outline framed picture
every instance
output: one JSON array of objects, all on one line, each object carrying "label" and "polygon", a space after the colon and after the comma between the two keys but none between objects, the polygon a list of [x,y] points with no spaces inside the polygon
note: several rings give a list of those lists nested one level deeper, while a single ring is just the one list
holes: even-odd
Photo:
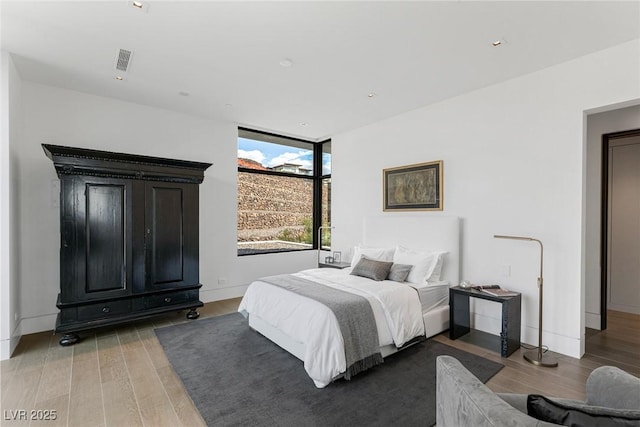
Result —
[{"label": "framed picture", "polygon": [[341,263],[341,252],[339,251],[334,251],[333,254],[334,263]]},{"label": "framed picture", "polygon": [[432,210],[443,210],[443,161],[438,161],[429,162],[385,169],[383,171],[383,211]]}]

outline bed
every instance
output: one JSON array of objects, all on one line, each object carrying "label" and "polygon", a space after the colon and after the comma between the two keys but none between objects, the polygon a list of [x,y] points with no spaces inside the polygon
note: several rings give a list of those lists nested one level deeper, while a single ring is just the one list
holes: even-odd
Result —
[{"label": "bed", "polygon": [[[378,334],[379,355],[384,358],[422,339],[435,335],[449,328],[448,288],[459,283],[460,230],[458,217],[393,215],[368,217],[364,219],[362,244],[352,250],[355,261],[349,269],[311,269],[288,275],[285,279],[316,286],[330,292],[348,292],[369,301],[374,320],[366,323],[374,324]],[[345,355],[350,339],[340,328],[339,322],[328,307],[308,297],[291,292],[288,285],[275,284],[275,276],[257,280],[250,285],[237,310],[248,318],[249,326],[304,362],[305,369],[316,386],[320,388],[343,376],[348,377],[349,370]],[[410,272],[415,283],[384,280],[378,281],[356,275],[369,260],[362,261],[361,255],[374,260],[376,264],[389,259],[400,261],[392,264],[411,264],[412,260],[417,260]],[[439,275],[429,271],[429,281],[414,280],[424,274],[422,258],[425,254],[437,254]]]}]

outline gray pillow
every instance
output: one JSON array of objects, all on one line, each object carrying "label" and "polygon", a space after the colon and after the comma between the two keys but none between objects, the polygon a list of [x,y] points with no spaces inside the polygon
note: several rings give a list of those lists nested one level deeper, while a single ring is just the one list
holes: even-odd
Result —
[{"label": "gray pillow", "polygon": [[405,282],[413,266],[411,265],[394,263],[391,267],[387,279],[398,282]]},{"label": "gray pillow", "polygon": [[539,420],[566,426],[579,427],[603,427],[607,426],[636,427],[640,426],[640,411],[636,410],[626,410],[614,409],[585,405],[571,405],[564,403],[557,402],[540,395],[529,395],[527,399],[527,414]]},{"label": "gray pillow", "polygon": [[381,281],[386,279],[393,264],[393,262],[388,262],[371,259],[363,255],[360,260],[352,270],[350,274],[353,275],[369,278],[377,281]]}]

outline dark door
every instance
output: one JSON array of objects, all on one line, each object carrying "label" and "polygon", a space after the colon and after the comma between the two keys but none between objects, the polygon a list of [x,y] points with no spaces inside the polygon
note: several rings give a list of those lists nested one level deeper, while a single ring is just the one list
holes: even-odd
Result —
[{"label": "dark door", "polygon": [[606,270],[607,298],[607,309],[617,311],[631,313],[640,313],[640,158],[640,130],[619,135],[612,135],[606,140],[608,144],[607,193],[607,250]]},{"label": "dark door", "polygon": [[[129,236],[132,232],[132,186],[130,181],[126,180],[85,177],[75,177],[71,186],[65,186],[65,191],[71,191],[72,195],[75,224],[71,225],[75,228],[74,246],[71,252],[73,259],[71,265],[75,272],[71,285],[77,300],[88,300],[110,298],[129,295],[132,291],[132,240]],[[63,227],[69,226],[63,223]]]},{"label": "dark door", "polygon": [[198,236],[199,232],[198,215],[198,188],[196,184],[180,184],[160,182],[146,182],[145,187],[145,215],[146,281],[145,290],[150,291],[160,289],[178,288],[191,285],[197,285],[199,281],[198,261]]},{"label": "dark door", "polygon": [[600,298],[601,330],[607,329],[607,310],[624,311],[637,313],[640,308],[638,289],[640,281],[639,257],[640,251],[640,227],[638,227],[640,177],[638,163],[640,153],[638,149],[640,142],[640,129],[618,132],[603,135],[602,174],[601,271],[601,294]]}]

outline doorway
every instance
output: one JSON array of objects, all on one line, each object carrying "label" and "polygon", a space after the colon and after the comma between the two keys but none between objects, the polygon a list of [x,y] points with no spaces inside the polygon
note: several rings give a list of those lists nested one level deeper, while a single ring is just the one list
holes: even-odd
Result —
[{"label": "doorway", "polygon": [[625,313],[640,314],[640,128],[628,131],[603,134],[602,169],[602,201],[601,254],[601,330],[607,329],[607,311],[611,310]]}]

